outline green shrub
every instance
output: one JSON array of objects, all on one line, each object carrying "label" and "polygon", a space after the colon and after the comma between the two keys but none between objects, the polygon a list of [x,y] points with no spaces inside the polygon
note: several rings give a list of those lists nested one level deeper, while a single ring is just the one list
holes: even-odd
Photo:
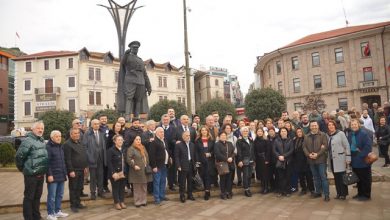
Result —
[{"label": "green shrub", "polygon": [[1,163],[3,167],[7,165],[8,164],[13,163],[15,159],[16,152],[14,148],[11,143],[5,142],[0,144],[0,165]]}]

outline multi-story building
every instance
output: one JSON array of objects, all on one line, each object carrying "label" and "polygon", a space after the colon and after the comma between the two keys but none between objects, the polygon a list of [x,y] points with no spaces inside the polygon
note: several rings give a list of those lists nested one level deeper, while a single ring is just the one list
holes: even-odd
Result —
[{"label": "multi-story building", "polygon": [[15,72],[14,61],[11,59],[24,54],[17,48],[6,48],[0,47],[0,135],[4,135],[9,134],[13,126],[14,114],[14,80]]},{"label": "multi-story building", "polygon": [[[119,70],[119,60],[114,57],[111,52],[103,53],[87,51],[86,47],[77,52],[71,51],[48,51],[19,57],[14,59],[16,64],[16,68],[15,89],[16,93],[15,100],[15,123],[17,128],[22,127],[29,127],[34,120],[43,112],[56,109],[73,111],[77,117],[86,118],[90,117],[95,111],[111,108],[115,109],[115,104]],[[152,88],[152,93],[148,99],[149,107],[162,99],[173,99],[186,104],[185,81],[183,73],[169,63],[161,64],[154,63],[152,60],[147,60],[145,63]]]},{"label": "multi-story building", "polygon": [[222,76],[216,75],[212,75],[202,71],[199,71],[195,72],[194,80],[195,88],[195,98],[196,108],[197,108],[203,103],[215,98],[219,98],[224,99],[224,77]]},{"label": "multi-story building", "polygon": [[390,22],[384,22],[375,24],[347,27],[310,35],[291,43],[288,45],[258,57],[255,72],[260,80],[260,87],[271,87],[283,94],[287,100],[287,107],[289,111],[301,109],[306,97],[320,93],[327,106],[325,110],[346,109],[353,107],[360,109],[362,102],[370,105],[375,102],[380,105],[389,100],[389,82],[388,75],[390,71]]},{"label": "multi-story building", "polygon": [[243,102],[244,100],[243,95],[241,91],[240,85],[238,79],[239,78],[235,75],[229,75],[228,77],[228,81],[230,84],[231,95],[231,99],[230,102],[236,106],[237,107],[238,107],[244,104]]}]

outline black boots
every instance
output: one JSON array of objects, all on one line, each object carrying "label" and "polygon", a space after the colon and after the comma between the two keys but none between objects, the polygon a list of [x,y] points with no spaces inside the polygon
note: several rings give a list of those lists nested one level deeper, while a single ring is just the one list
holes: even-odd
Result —
[{"label": "black boots", "polygon": [[204,200],[209,200],[210,196],[210,191],[205,191]]}]

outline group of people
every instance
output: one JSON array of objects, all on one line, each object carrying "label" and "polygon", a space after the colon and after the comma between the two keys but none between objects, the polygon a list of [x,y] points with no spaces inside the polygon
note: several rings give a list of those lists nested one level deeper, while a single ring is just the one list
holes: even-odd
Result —
[{"label": "group of people", "polygon": [[286,111],[277,119],[254,120],[248,123],[241,121],[234,125],[232,114],[227,114],[221,121],[218,112],[213,112],[205,118],[202,126],[200,115],[192,115],[192,122],[187,114],[176,118],[174,109],[170,108],[161,118],[160,123],[150,120],[143,123],[137,118],[133,118],[130,127],[126,127],[126,121],[122,116],[113,124],[111,130],[107,125],[107,115],[102,115],[92,120],[87,130],[81,129],[80,120],[75,119],[64,143],[61,143],[61,132],[55,130],[51,132],[50,139],[46,144],[43,138],[44,125],[41,121],[34,123],[30,132],[19,148],[16,157],[16,166],[24,173],[25,188],[23,204],[23,214],[25,219],[40,219],[39,205],[44,179],[46,179],[48,191],[47,205],[48,219],[55,219],[69,215],[61,211],[61,205],[64,189],[64,182],[68,180],[71,211],[76,212],[85,208],[80,199],[83,194],[84,182],[89,176],[90,198],[95,201],[96,196],[103,197],[109,192],[108,181],[110,181],[114,206],[116,210],[126,209],[125,200],[126,190],[133,195],[136,208],[147,205],[147,192],[152,193],[156,206],[167,200],[166,187],[174,192],[179,185],[179,201],[194,200],[193,191],[193,176],[198,173],[204,185],[204,200],[210,200],[211,185],[220,188],[220,198],[224,200],[233,198],[232,185],[243,186],[245,196],[252,197],[251,187],[252,179],[256,178],[261,184],[261,194],[275,192],[279,196],[289,196],[301,187],[300,196],[310,192],[311,198],[320,198],[323,194],[325,202],[330,200],[329,185],[327,177],[327,169],[333,171],[337,194],[335,199],[345,200],[348,195],[348,186],[343,183],[343,176],[351,167],[360,180],[357,184],[358,193],[353,198],[363,202],[371,198],[371,164],[367,164],[364,159],[371,151],[374,140],[376,140],[386,161],[385,167],[389,165],[388,147],[390,135],[386,114],[379,115],[377,121],[369,119],[380,113],[380,108],[375,112],[363,105],[362,115],[353,110],[345,114],[342,110],[329,113],[325,112],[321,115],[314,111],[309,114],[294,111],[291,115]]}]

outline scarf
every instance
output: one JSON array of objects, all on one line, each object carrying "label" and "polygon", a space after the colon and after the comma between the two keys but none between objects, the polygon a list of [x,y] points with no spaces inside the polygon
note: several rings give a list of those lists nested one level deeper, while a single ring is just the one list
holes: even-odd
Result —
[{"label": "scarf", "polygon": [[145,160],[146,161],[145,149],[143,145],[142,144],[138,146],[134,145],[132,146],[141,153],[141,155]]}]

